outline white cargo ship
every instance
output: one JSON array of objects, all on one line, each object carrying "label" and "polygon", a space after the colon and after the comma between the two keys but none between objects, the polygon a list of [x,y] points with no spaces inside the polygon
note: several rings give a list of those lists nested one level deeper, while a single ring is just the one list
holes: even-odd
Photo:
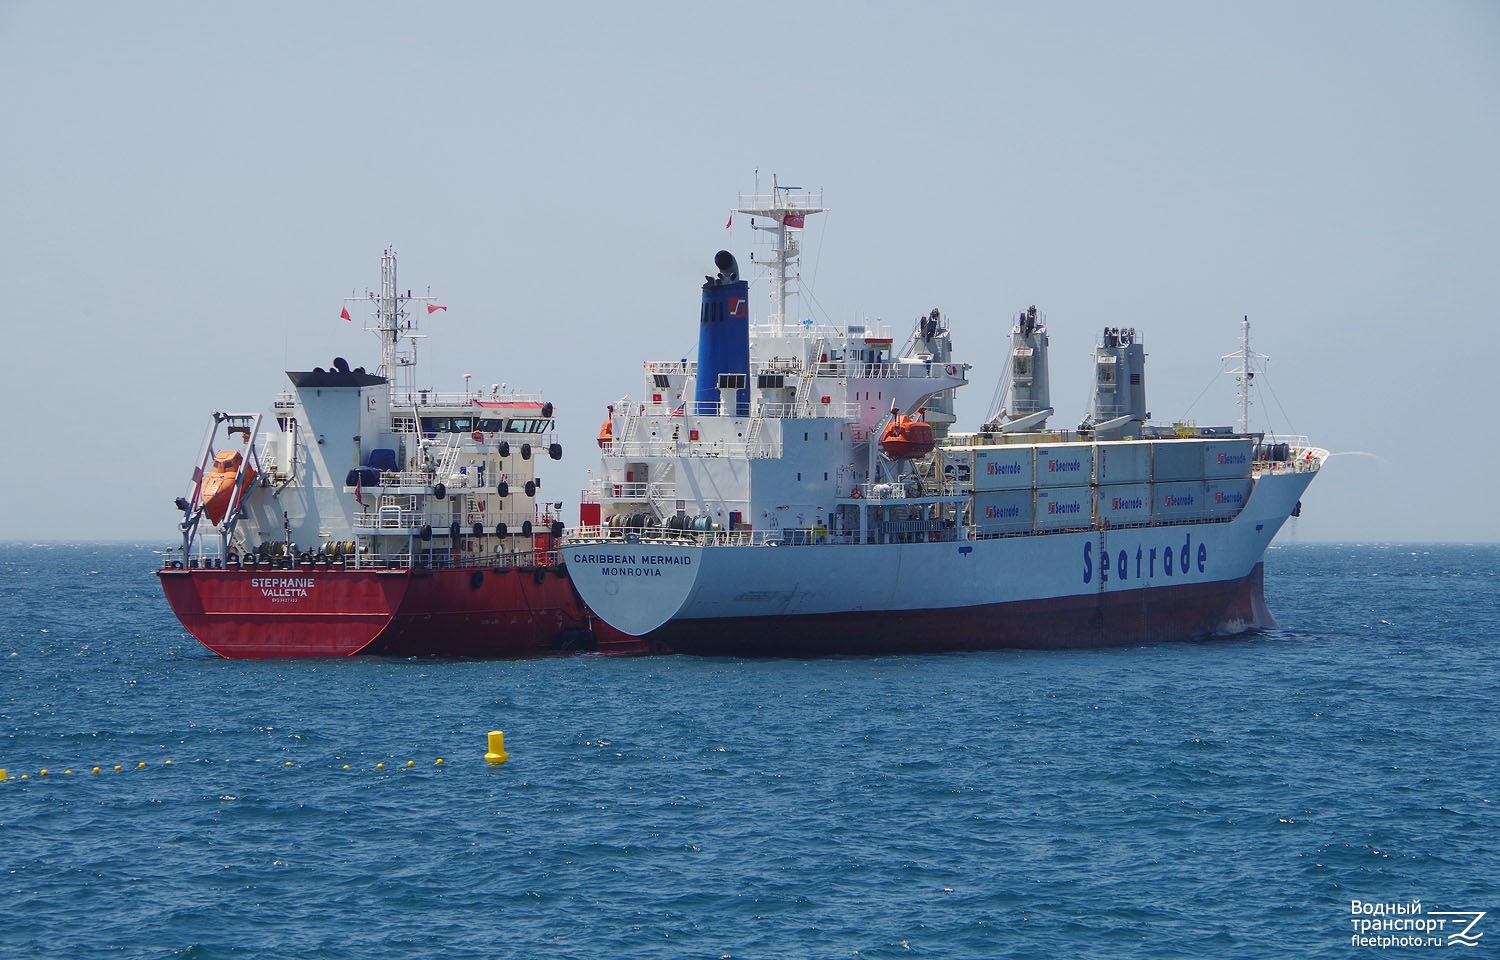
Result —
[{"label": "white cargo ship", "polygon": [[[804,218],[823,211],[821,195],[775,185],[771,194],[741,197],[738,209],[772,237],[770,315],[766,324],[750,324],[748,287],[733,256],[721,250],[703,287],[698,359],[646,363],[643,398],[614,403],[601,430],[602,471],[585,496],[582,524],[567,535],[561,550],[582,599],[612,627],[678,652],[753,656],[1092,646],[1192,639],[1275,625],[1263,599],[1263,554],[1328,454],[1302,439],[1269,437],[1238,428],[1161,427],[1147,422],[1143,340],[1130,328],[1106,328],[1096,348],[1092,406],[1077,429],[1051,430],[1046,321],[1033,307],[1016,318],[999,411],[975,434],[953,434],[952,391],[967,384],[969,365],[954,359],[945,320],[937,310],[919,319],[902,349],[877,325],[788,323],[786,308]],[[1242,351],[1242,391],[1251,373],[1247,323]]]}]

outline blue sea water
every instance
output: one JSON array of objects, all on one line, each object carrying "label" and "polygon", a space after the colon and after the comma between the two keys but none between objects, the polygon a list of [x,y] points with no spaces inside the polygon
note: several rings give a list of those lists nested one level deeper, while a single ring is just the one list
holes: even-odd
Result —
[{"label": "blue sea water", "polygon": [[[783,661],[593,657],[497,662],[377,659],[235,662],[214,658],[184,634],[161,598],[147,545],[9,545],[0,565],[0,847],[0,957],[243,958],[701,958],[1304,957],[1490,955],[1500,938],[1500,545],[1282,545],[1267,554],[1267,596],[1282,628],[1238,639],[1085,652],[1028,652]],[[1483,912],[1478,947],[1356,945],[1352,902]],[[486,731],[503,729],[509,762],[486,764]]]}]

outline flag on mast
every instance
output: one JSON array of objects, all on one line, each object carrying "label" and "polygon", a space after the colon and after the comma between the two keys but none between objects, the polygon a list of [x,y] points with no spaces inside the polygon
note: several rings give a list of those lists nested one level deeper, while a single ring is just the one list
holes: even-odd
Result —
[{"label": "flag on mast", "polygon": [[352,318],[346,306],[341,311],[341,318],[347,321],[352,321]]},{"label": "flag on mast", "polygon": [[429,315],[439,310],[446,311],[448,308],[444,305],[430,304],[426,306],[426,310]]}]

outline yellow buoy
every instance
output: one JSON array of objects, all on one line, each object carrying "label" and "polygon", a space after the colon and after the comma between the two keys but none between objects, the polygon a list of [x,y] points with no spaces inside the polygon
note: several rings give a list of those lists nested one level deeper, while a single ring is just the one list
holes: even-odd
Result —
[{"label": "yellow buoy", "polygon": [[415,766],[414,760],[408,760],[406,767],[411,768]]},{"label": "yellow buoy", "polygon": [[142,762],[138,762],[137,766],[138,770],[140,768],[146,768],[146,764],[143,760]]},{"label": "yellow buoy", "polygon": [[376,766],[376,770],[383,770],[384,766],[383,762],[379,762]]},{"label": "yellow buoy", "polygon": [[98,774],[101,772],[101,768],[99,766],[95,766],[91,769],[93,774]]},{"label": "yellow buoy", "polygon": [[173,761],[170,759],[168,759],[164,761],[165,766],[166,765],[172,765]]},{"label": "yellow buoy", "polygon": [[3,768],[0,768],[0,783],[8,779],[7,771]]},{"label": "yellow buoy", "polygon": [[118,772],[122,770],[122,766],[120,765],[115,765],[112,769],[116,772]]},{"label": "yellow buoy", "polygon": [[[435,765],[442,765],[444,762],[443,758],[440,757],[435,760]],[[0,771],[0,774],[3,774],[3,771]],[[0,779],[3,779],[3,776],[0,776]]]},{"label": "yellow buoy", "polygon": [[39,771],[39,776],[44,777],[48,775],[48,770],[44,768]]},{"label": "yellow buoy", "polygon": [[485,756],[486,761],[492,764],[505,763],[508,759],[508,753],[505,752],[503,731],[495,730],[488,733],[488,751]]}]

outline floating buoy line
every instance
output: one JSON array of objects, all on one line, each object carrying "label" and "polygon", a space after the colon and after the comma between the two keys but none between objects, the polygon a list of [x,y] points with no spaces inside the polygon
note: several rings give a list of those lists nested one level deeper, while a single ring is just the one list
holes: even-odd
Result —
[{"label": "floating buoy line", "polygon": [[[504,763],[510,756],[504,749],[504,736],[502,731],[491,731],[487,736],[487,752],[483,755],[488,767]],[[147,769],[150,765],[145,760],[127,764],[80,766],[79,770],[93,776]],[[336,758],[330,769],[337,769],[341,772],[362,769],[383,773],[387,768],[387,760],[380,760],[370,766],[366,763],[355,765],[347,762],[339,763],[342,758]],[[42,767],[34,774],[37,779],[75,776],[75,770],[70,767],[59,770]],[[286,768],[313,766],[288,759],[277,764],[273,761],[255,759],[250,761],[239,761],[240,765],[273,764]],[[33,776],[30,772],[15,774],[6,768],[0,767],[0,782],[30,780]],[[407,759],[403,764],[393,758],[388,758],[391,768],[412,770],[417,767],[416,759]],[[443,757],[436,757],[430,766],[441,767],[448,763]],[[192,764],[213,764],[217,761],[197,757]],[[159,767],[170,767],[176,765],[171,758],[160,761]],[[228,765],[237,762],[227,757],[222,763]]]}]

